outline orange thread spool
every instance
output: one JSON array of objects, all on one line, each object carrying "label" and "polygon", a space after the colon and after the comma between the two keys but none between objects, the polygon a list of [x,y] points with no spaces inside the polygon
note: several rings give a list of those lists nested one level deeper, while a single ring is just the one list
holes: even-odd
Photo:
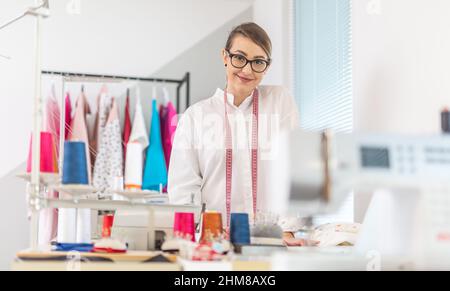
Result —
[{"label": "orange thread spool", "polygon": [[202,220],[202,233],[200,241],[203,242],[209,242],[216,238],[220,237],[223,233],[223,228],[222,217],[221,213],[211,212],[205,212],[207,213],[203,213]]}]

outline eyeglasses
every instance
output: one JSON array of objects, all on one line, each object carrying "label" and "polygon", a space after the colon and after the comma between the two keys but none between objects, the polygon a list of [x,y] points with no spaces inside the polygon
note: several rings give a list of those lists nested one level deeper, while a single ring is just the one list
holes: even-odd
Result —
[{"label": "eyeglasses", "polygon": [[230,51],[226,50],[231,60],[231,64],[236,68],[241,69],[245,67],[249,62],[251,65],[252,70],[257,73],[262,73],[266,71],[270,64],[270,61],[265,60],[261,59],[249,60],[247,58],[240,54],[232,54]]}]

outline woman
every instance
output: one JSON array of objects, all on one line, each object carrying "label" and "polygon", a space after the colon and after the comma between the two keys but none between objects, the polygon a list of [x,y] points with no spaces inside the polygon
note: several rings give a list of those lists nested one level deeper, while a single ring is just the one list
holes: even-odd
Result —
[{"label": "woman", "polygon": [[[176,204],[196,203],[201,204],[205,203],[208,210],[218,211],[222,213],[224,222],[228,224],[230,213],[248,213],[252,219],[260,212],[271,212],[268,203],[269,188],[267,184],[269,180],[270,163],[274,158],[274,153],[271,143],[275,135],[281,130],[294,128],[299,122],[297,107],[291,95],[281,87],[259,86],[272,62],[271,58],[272,46],[270,38],[262,28],[254,23],[246,23],[237,27],[232,31],[222,52],[222,57],[226,73],[227,81],[225,90],[218,89],[212,97],[196,104],[188,109],[179,123],[174,142],[169,172],[169,194],[170,202]],[[285,242],[290,245],[303,244],[295,239],[293,234],[299,227],[297,218],[283,218],[280,223],[285,233]]]}]

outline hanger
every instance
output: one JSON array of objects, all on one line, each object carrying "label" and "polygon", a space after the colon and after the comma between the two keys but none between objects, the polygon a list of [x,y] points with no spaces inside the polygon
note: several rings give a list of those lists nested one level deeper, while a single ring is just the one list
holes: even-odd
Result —
[{"label": "hanger", "polygon": [[108,93],[109,93],[108,90],[109,92],[107,85],[105,84],[103,84],[101,88],[100,93],[101,98],[104,98],[109,96]]},{"label": "hanger", "polygon": [[56,88],[55,81],[56,80],[52,79],[51,84],[51,97],[56,99]]},{"label": "hanger", "polygon": [[164,102],[164,106],[167,106],[168,105],[170,101],[170,97],[167,87],[163,87],[163,92]]},{"label": "hanger", "polygon": [[139,104],[140,106],[141,102],[141,91],[139,86],[137,84],[136,88],[137,104]]},{"label": "hanger", "polygon": [[157,87],[155,86],[153,86],[152,91],[152,100],[157,100]]}]

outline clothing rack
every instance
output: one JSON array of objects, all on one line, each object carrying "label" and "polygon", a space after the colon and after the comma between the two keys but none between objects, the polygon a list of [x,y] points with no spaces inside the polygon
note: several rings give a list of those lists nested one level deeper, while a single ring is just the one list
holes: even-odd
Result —
[{"label": "clothing rack", "polygon": [[110,82],[133,81],[159,83],[168,83],[177,84],[177,103],[176,101],[177,112],[180,113],[181,89],[184,84],[186,87],[186,110],[190,105],[190,74],[188,71],[181,80],[174,79],[154,78],[143,78],[131,76],[105,75],[78,73],[68,72],[52,71],[42,70],[41,75],[59,76],[63,78],[63,82],[60,106],[60,134],[59,147],[60,151],[59,156],[59,166],[60,176],[62,177],[64,150],[64,144],[65,140],[64,138],[65,126],[64,122],[65,118],[65,109],[64,105],[65,99],[65,82]]},{"label": "clothing rack", "polygon": [[187,72],[183,78],[179,80],[177,79],[151,78],[146,78],[130,76],[110,75],[89,74],[68,72],[50,71],[42,71],[42,75],[52,75],[64,77],[64,81],[71,82],[79,81],[80,82],[86,82],[91,81],[97,82],[108,81],[112,82],[129,81],[149,82],[156,83],[166,83],[177,84],[176,104],[177,112],[180,113],[181,103],[181,89],[184,84],[185,86],[186,94],[185,98],[185,102],[186,110],[190,105],[190,72]]}]

